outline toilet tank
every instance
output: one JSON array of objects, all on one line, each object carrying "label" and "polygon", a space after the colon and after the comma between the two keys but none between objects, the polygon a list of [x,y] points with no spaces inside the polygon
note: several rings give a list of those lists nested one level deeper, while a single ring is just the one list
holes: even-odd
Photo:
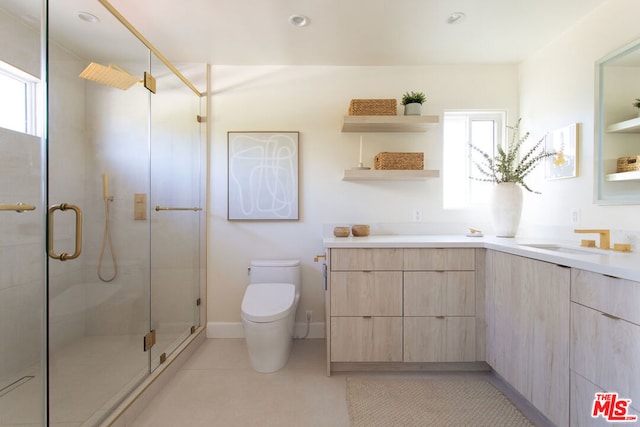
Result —
[{"label": "toilet tank", "polygon": [[301,280],[300,264],[300,260],[253,260],[250,264],[250,283],[293,283],[299,291]]}]

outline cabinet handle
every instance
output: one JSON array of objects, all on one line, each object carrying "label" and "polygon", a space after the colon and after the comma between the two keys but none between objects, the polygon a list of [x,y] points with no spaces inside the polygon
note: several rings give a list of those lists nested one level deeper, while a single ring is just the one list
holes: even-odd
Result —
[{"label": "cabinet handle", "polygon": [[370,319],[373,317],[371,316],[361,316],[365,319]]},{"label": "cabinet handle", "polygon": [[620,279],[620,277],[618,277],[606,274],[601,274],[605,277],[616,279]]},{"label": "cabinet handle", "polygon": [[601,314],[604,316],[613,320],[621,320],[621,318],[614,315],[613,315],[606,313],[602,312]]},{"label": "cabinet handle", "polygon": [[445,319],[445,316],[435,316],[436,319]]}]

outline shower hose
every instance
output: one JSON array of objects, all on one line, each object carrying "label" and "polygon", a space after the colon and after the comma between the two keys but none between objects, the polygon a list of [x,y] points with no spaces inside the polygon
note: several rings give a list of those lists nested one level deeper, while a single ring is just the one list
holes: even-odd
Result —
[{"label": "shower hose", "polygon": [[[114,252],[113,247],[111,236],[110,225],[110,204],[112,200],[111,196],[104,199],[105,203],[105,225],[102,245],[97,271],[99,279],[104,282],[110,282],[114,280],[117,274],[117,264]],[[110,278],[106,278],[102,275],[102,271],[103,259],[108,241],[109,251],[111,254],[113,265],[113,273]]]}]

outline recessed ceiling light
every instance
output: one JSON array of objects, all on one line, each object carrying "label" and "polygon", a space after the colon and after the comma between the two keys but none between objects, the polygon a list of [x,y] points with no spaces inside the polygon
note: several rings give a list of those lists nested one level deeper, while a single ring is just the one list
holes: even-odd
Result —
[{"label": "recessed ceiling light", "polygon": [[449,24],[454,24],[462,22],[465,19],[466,15],[462,12],[456,12],[449,15],[446,21]]},{"label": "recessed ceiling light", "polygon": [[88,23],[96,23],[100,22],[100,19],[96,16],[88,12],[81,11],[77,11],[79,12],[76,12],[76,16],[81,20]]},{"label": "recessed ceiling light", "polygon": [[307,26],[310,22],[309,18],[303,15],[293,15],[289,17],[289,23],[295,26],[302,27]]}]

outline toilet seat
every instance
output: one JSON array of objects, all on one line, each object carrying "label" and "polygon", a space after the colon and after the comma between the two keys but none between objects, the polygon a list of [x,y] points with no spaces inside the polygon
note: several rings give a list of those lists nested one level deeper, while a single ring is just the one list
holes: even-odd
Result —
[{"label": "toilet seat", "polygon": [[295,285],[288,283],[259,283],[249,285],[246,290],[242,301],[241,308],[242,314],[245,319],[253,322],[262,323],[270,322],[281,319],[287,316],[294,305],[295,293]]}]

